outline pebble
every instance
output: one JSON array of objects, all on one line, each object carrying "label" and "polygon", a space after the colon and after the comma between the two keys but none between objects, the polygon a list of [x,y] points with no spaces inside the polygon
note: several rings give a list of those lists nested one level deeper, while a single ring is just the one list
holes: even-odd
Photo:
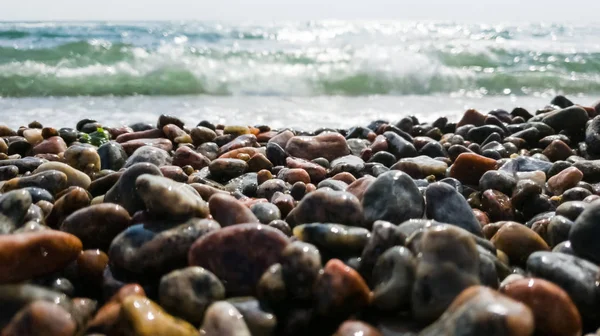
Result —
[{"label": "pebble", "polygon": [[280,260],[283,280],[284,280],[288,291],[292,297],[300,299],[310,299],[313,293],[313,289],[315,282],[321,271],[322,267],[320,252],[314,245],[299,241],[295,241],[287,245],[282,252]]},{"label": "pebble", "polygon": [[314,294],[316,300],[314,310],[320,316],[336,319],[343,319],[367,306],[370,301],[370,292],[368,286],[358,273],[337,259],[331,259],[325,266],[322,272],[317,279],[315,285]]},{"label": "pebble", "polygon": [[3,183],[0,192],[6,192],[22,188],[31,187],[36,187],[47,190],[53,195],[55,195],[59,192],[67,188],[67,175],[57,170],[49,170],[25,176],[17,177]]},{"label": "pebble", "polygon": [[86,189],[90,186],[91,181],[90,177],[84,173],[66,164],[59,162],[49,162],[41,165],[32,173],[34,174],[47,171],[59,171],[63,173],[67,176],[67,186],[77,186]]},{"label": "pebble", "polygon": [[78,210],[66,217],[60,226],[60,230],[77,236],[81,241],[85,249],[100,249],[107,252],[113,239],[131,224],[131,218],[127,210],[119,205],[107,203],[93,205]]},{"label": "pebble", "polygon": [[493,290],[482,286],[472,286],[464,291],[458,296],[440,319],[419,333],[419,336],[454,335],[475,336],[480,335],[499,336],[503,335],[524,336],[533,335],[535,327],[534,315],[531,310],[525,305]]},{"label": "pebble", "polygon": [[510,282],[501,288],[500,292],[515,300],[526,304],[532,311],[534,316],[535,322],[536,333],[551,336],[573,336],[580,335],[582,330],[582,326],[580,314],[572,301],[566,292],[556,285],[546,280],[533,278],[525,278]]},{"label": "pebble", "polygon": [[68,148],[64,153],[64,158],[66,163],[72,167],[89,175],[93,173],[101,171],[101,159],[95,147],[91,146],[73,145]]},{"label": "pebble", "polygon": [[171,164],[172,160],[167,151],[163,150],[163,149],[151,146],[141,146],[134,151],[127,159],[123,167],[128,168],[138,163],[149,163],[158,166],[166,165]]},{"label": "pebble", "polygon": [[547,184],[548,190],[556,195],[561,195],[565,191],[576,186],[583,178],[583,174],[580,170],[575,167],[571,167],[564,170],[548,179]]},{"label": "pebble", "polygon": [[160,335],[181,336],[185,336],[200,335],[199,331],[192,325],[180,319],[174,317],[165,312],[160,306],[146,297],[135,295],[131,295],[124,298],[121,304],[121,308],[120,319],[122,320],[125,334],[140,336]]},{"label": "pebble", "polygon": [[122,206],[132,215],[137,211],[145,209],[144,203],[136,189],[136,181],[139,176],[146,174],[150,174],[158,176],[162,176],[162,174],[157,166],[149,163],[138,163],[126,169],[113,186],[105,193],[104,202],[118,204]]},{"label": "pebble", "polygon": [[192,244],[199,238],[211,232],[219,230],[220,226],[213,220],[193,218],[185,222],[151,222],[133,225],[129,227],[114,238],[109,248],[108,253],[111,263],[115,268],[129,272],[135,277],[143,277],[139,280],[150,279],[154,276],[161,276],[173,270],[186,266],[188,262],[188,252]]},{"label": "pebble", "polygon": [[373,296],[372,301],[372,305],[378,309],[391,312],[403,310],[410,307],[410,302],[416,275],[416,261],[409,249],[401,246],[393,246],[380,255],[372,271]]},{"label": "pebble", "polygon": [[252,336],[245,322],[242,314],[230,303],[226,301],[217,301],[209,306],[206,312],[204,320],[200,329],[202,335],[242,336]]},{"label": "pebble", "polygon": [[7,234],[11,233],[18,228],[25,222],[28,211],[32,204],[32,198],[29,192],[25,190],[14,190],[16,191],[11,191],[0,196],[0,234]]},{"label": "pebble", "polygon": [[428,186],[425,193],[427,206],[426,210],[427,218],[436,220],[440,222],[452,224],[464,229],[478,236],[482,236],[481,226],[464,197],[459,194],[457,190],[447,183],[437,182]]},{"label": "pebble", "polygon": [[285,151],[294,157],[310,160],[317,158],[322,157],[330,161],[343,156],[350,154],[350,150],[346,142],[346,140],[340,133],[323,133],[313,137],[309,136],[295,136],[289,139],[286,144]]},{"label": "pebble", "polygon": [[76,323],[70,313],[56,304],[45,301],[35,301],[22,309],[15,315],[10,322],[2,331],[2,336],[38,335],[51,336],[55,336],[74,335],[77,329]]},{"label": "pebble", "polygon": [[544,252],[542,251],[531,254],[527,261],[527,269],[533,276],[545,279],[559,286],[566,292],[577,307],[584,321],[587,319],[593,321],[598,319],[600,311],[600,302],[596,299],[597,295],[597,288],[596,283],[599,270],[598,266],[583,259],[568,254],[553,252]]},{"label": "pebble", "polygon": [[526,226],[515,222],[508,222],[499,229],[490,240],[494,245],[497,248],[506,253],[512,263],[519,265],[524,265],[530,255],[537,251],[549,251],[550,249],[546,242],[535,232]]},{"label": "pebble", "polygon": [[240,297],[236,298],[231,298],[226,301],[234,306],[242,315],[251,335],[256,336],[268,336],[275,335],[275,329],[277,325],[277,317],[257,299],[253,297]]},{"label": "pebble", "polygon": [[[464,289],[479,284],[479,258],[474,238],[466,231],[447,225],[429,228],[419,235],[419,251],[412,251],[417,257],[416,273],[411,298],[411,309],[414,317],[419,321],[430,322],[438,318]],[[407,246],[412,245],[408,241]]]},{"label": "pebble", "polygon": [[120,169],[124,166],[126,161],[128,157],[123,148],[118,142],[111,141],[102,145],[97,149],[97,153],[100,159],[100,169],[108,169],[116,171]]},{"label": "pebble", "polygon": [[175,316],[182,318],[195,325],[199,325],[202,321],[206,310],[211,303],[221,300],[225,298],[225,289],[223,285],[215,275],[201,267],[195,266],[185,268],[173,271],[163,276],[160,281],[159,290],[159,302],[163,308]]},{"label": "pebble", "polygon": [[178,149],[174,152],[172,163],[176,166],[182,167],[187,165],[191,166],[195,170],[199,170],[209,165],[210,160],[202,154],[191,149],[185,146],[177,148]]},{"label": "pebble", "polygon": [[342,323],[338,329],[332,336],[354,336],[358,335],[365,336],[382,336],[379,330],[368,324],[361,321],[357,321],[349,320]]},{"label": "pebble", "polygon": [[380,175],[377,179],[370,184],[363,195],[362,205],[364,209],[364,215],[366,223],[369,227],[377,220],[385,220],[397,224],[409,219],[422,217],[425,209],[425,204],[420,192],[412,178],[408,174],[398,171],[390,171]]},{"label": "pebble", "polygon": [[402,158],[389,169],[403,171],[415,179],[425,178],[428,176],[433,175],[437,177],[441,177],[445,176],[445,173],[448,166],[445,162],[434,159],[427,156],[420,156],[412,158]]},{"label": "pebble", "polygon": [[449,176],[457,179],[465,184],[477,185],[485,172],[496,169],[496,160],[490,159],[474,153],[461,153],[456,159],[450,169]]},{"label": "pebble", "polygon": [[576,219],[569,232],[568,239],[571,243],[574,252],[581,257],[589,260],[597,264],[600,263],[600,248],[596,239],[600,233],[600,201],[594,201],[585,207],[585,208]]},{"label": "pebble", "polygon": [[[223,227],[225,227],[237,224],[252,223],[260,223],[259,218],[257,218],[251,210],[233,197],[225,194],[218,193],[211,196],[209,200],[209,205],[210,213],[215,220]],[[258,206],[260,202],[255,205]]]},{"label": "pebble", "polygon": [[278,261],[283,250],[289,242],[288,237],[278,230],[261,224],[241,224],[223,228],[205,235],[200,238],[190,247],[188,256],[189,264],[195,266],[200,266],[212,272],[223,282],[228,296],[233,295],[252,295],[255,291],[259,279],[267,268]]},{"label": "pebble", "polygon": [[208,216],[209,210],[208,204],[202,199],[196,190],[188,185],[173,181],[165,177],[148,174],[143,174],[136,178],[135,187],[139,196],[145,205],[148,212],[153,216],[174,219],[187,219],[191,217],[195,217],[204,218]]},{"label": "pebble", "polygon": [[312,223],[308,224],[299,225],[293,228],[293,236],[300,240],[315,245],[321,253],[330,256],[336,256],[340,258],[351,256],[359,256],[368,244],[371,234],[368,229],[329,223]]},{"label": "pebble", "polygon": [[303,223],[329,222],[338,223],[353,226],[362,226],[364,222],[363,208],[357,198],[352,194],[342,191],[336,191],[329,189],[320,189],[306,195],[291,212],[287,215],[286,220],[292,227]]},{"label": "pebble", "polygon": [[15,283],[21,281],[30,279],[34,277],[48,274],[62,269],[69,263],[77,258],[82,249],[82,243],[77,237],[70,234],[51,230],[45,230],[36,232],[15,234],[11,235],[0,235],[0,283]]}]

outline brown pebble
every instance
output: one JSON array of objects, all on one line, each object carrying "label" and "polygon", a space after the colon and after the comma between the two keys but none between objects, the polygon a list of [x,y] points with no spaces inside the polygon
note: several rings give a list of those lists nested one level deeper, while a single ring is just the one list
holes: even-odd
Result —
[{"label": "brown pebble", "polygon": [[61,270],[71,262],[77,258],[82,249],[82,242],[75,236],[67,233],[51,230],[42,230],[44,231],[7,235],[0,235],[0,283],[12,283],[30,279],[34,277],[50,273]]},{"label": "brown pebble", "polygon": [[546,242],[535,232],[526,226],[522,224],[514,222],[508,222],[502,226],[490,240],[496,248],[501,250],[506,253],[513,264],[524,265],[530,254],[537,251],[549,251],[550,249]]},{"label": "brown pebble", "polygon": [[259,223],[259,221],[249,208],[243,205],[243,204],[233,197],[222,193],[215,193],[209,200],[209,205],[210,213],[215,221],[216,220],[222,227],[225,227],[237,224],[248,223]]},{"label": "brown pebble", "polygon": [[2,331],[1,336],[8,336],[65,336],[74,335],[77,329],[76,323],[70,313],[58,305],[51,302],[43,301],[36,301],[23,308],[14,316],[10,322]]},{"label": "brown pebble", "polygon": [[351,173],[347,172],[342,172],[337,174],[332,177],[333,180],[337,180],[342,181],[349,185],[356,181],[357,179]]},{"label": "brown pebble", "polygon": [[450,170],[450,177],[453,177],[465,184],[478,185],[481,176],[487,171],[496,169],[496,160],[472,153],[461,153],[456,159]]},{"label": "brown pebble", "polygon": [[364,279],[354,270],[337,259],[331,259],[325,266],[322,273],[319,276],[315,284],[314,294],[316,299],[315,306],[316,313],[322,316],[332,316],[336,318],[344,318],[353,313],[357,312],[368,305],[370,300],[370,291]]},{"label": "brown pebble", "polygon": [[557,174],[548,179],[547,184],[548,190],[554,193],[554,195],[561,195],[565,191],[576,186],[583,178],[583,174],[580,170],[575,167],[569,167]]},{"label": "brown pebble", "polygon": [[179,147],[175,152],[173,156],[173,165],[181,167],[189,165],[195,169],[195,170],[199,170],[203,168],[208,166],[210,162],[205,156],[187,147]]},{"label": "brown pebble", "polygon": [[376,178],[370,175],[369,175],[362,177],[353,182],[347,187],[346,192],[350,193],[354,195],[362,202],[363,198],[364,195],[367,189],[376,179]]},{"label": "brown pebble", "polygon": [[527,305],[532,310],[535,320],[536,333],[540,335],[551,336],[572,336],[581,335],[582,325],[580,314],[570,297],[565,291],[553,283],[543,279],[525,278],[526,279],[515,280],[500,288],[500,292],[510,297]]},{"label": "brown pebble", "polygon": [[457,128],[462,126],[464,125],[468,125],[470,124],[476,126],[480,126],[484,125],[486,117],[487,116],[474,109],[470,109],[465,112],[460,120],[456,125]]},{"label": "brown pebble", "polygon": [[310,183],[310,177],[308,173],[303,169],[297,168],[293,168],[289,169],[284,169],[278,174],[278,178],[282,179],[282,180],[291,184],[293,184],[297,182]]},{"label": "brown pebble", "polygon": [[330,161],[337,158],[350,154],[350,150],[344,137],[338,133],[322,133],[316,136],[296,136],[291,138],[286,145],[285,150],[292,156],[309,160],[321,157],[325,158]]},{"label": "brown pebble", "polygon": [[554,140],[541,152],[553,162],[560,160],[566,160],[569,156],[573,155],[573,152],[569,146],[564,142],[560,140]]},{"label": "brown pebble", "polygon": [[190,266],[201,266],[215,274],[223,283],[227,292],[227,296],[236,296],[251,295],[255,293],[257,283],[262,275],[270,265],[278,262],[281,253],[290,240],[281,231],[261,224],[239,224],[208,233],[197,240],[189,250],[188,258]]},{"label": "brown pebble", "polygon": [[272,179],[273,177],[272,173],[270,171],[263,169],[264,170],[260,170],[257,174],[257,181],[258,185],[260,185],[266,181]]}]

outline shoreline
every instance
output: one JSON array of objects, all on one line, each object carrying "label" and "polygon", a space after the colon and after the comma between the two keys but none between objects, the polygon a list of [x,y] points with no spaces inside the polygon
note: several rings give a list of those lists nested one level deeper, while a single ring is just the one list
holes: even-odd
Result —
[{"label": "shoreline", "polygon": [[[147,116],[152,122],[106,124],[100,114],[69,120],[69,127],[57,128],[35,120],[22,127],[0,126],[0,306],[9,308],[0,316],[2,335],[56,331],[56,335],[74,335],[83,333],[149,335],[157,334],[245,336],[254,335],[405,335],[424,336],[458,332],[476,336],[479,329],[495,335],[576,335],[596,331],[600,326],[600,244],[600,103],[583,107],[559,95],[536,109],[462,110],[459,115],[415,117],[401,109],[368,121],[332,119],[308,132],[286,127],[283,117],[276,120],[282,127],[268,127],[270,115],[250,124],[244,118],[259,117],[258,111],[224,123],[212,123],[208,114],[186,115],[184,121],[174,113]],[[315,113],[294,118],[315,118]],[[337,123],[353,127],[328,127]]]}]

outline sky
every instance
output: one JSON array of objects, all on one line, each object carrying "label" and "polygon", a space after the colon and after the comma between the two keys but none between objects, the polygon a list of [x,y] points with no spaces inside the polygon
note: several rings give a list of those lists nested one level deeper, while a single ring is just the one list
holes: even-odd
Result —
[{"label": "sky", "polygon": [[190,20],[255,21],[341,19],[416,19],[488,22],[511,21],[573,21],[596,22],[600,11],[600,1],[596,0],[421,0],[413,1],[397,0],[155,0],[0,0],[0,21],[72,20]]}]

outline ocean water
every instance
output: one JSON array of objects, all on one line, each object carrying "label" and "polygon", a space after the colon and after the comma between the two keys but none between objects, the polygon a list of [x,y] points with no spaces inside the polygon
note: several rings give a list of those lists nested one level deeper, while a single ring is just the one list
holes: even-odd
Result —
[{"label": "ocean water", "polygon": [[439,116],[458,117],[467,107],[485,110],[521,106],[531,110],[543,107],[557,94],[564,94],[581,104],[591,104],[600,97],[600,24],[568,24],[528,23],[491,25],[442,22],[349,21],[314,21],[308,22],[238,23],[194,22],[0,22],[0,122],[16,127],[35,119],[56,126],[72,125],[80,118],[91,117],[111,125],[143,121],[154,122],[160,113],[174,114],[193,124],[203,119],[215,122],[242,124],[268,124],[277,127],[290,126],[307,129],[319,127],[348,127],[379,118],[395,120],[410,114],[429,121]]}]

